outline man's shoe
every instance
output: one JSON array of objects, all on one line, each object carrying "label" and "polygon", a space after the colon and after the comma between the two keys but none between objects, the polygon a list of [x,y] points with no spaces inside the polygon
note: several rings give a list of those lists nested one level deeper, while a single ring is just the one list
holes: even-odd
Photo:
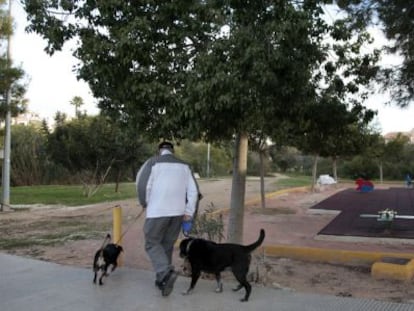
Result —
[{"label": "man's shoe", "polygon": [[159,288],[161,291],[162,289],[162,285],[163,283],[161,281],[155,280],[155,286]]},{"label": "man's shoe", "polygon": [[165,278],[160,287],[162,294],[163,297],[169,296],[173,290],[174,284],[178,276],[178,275],[175,271],[171,270]]}]

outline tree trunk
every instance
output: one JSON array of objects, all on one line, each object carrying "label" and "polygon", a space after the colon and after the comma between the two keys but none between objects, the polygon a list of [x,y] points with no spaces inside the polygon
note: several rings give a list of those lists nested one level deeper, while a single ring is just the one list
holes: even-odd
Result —
[{"label": "tree trunk", "polygon": [[119,191],[119,186],[122,172],[121,169],[117,168],[117,171],[115,185],[115,193],[118,193]]},{"label": "tree trunk", "polygon": [[335,181],[338,181],[337,170],[337,157],[335,156],[331,159],[333,159],[333,177]]},{"label": "tree trunk", "polygon": [[231,196],[228,230],[228,242],[233,243],[242,243],[243,237],[243,224],[244,212],[245,190],[246,179],[247,163],[248,137],[246,133],[238,133],[236,139],[233,167],[233,174]]},{"label": "tree trunk", "polygon": [[383,166],[381,161],[379,164],[379,172],[380,182],[382,185],[383,181]]},{"label": "tree trunk", "polygon": [[317,176],[316,178],[317,172],[317,167],[318,159],[318,155],[315,155],[314,157],[314,161],[312,171],[312,182],[311,191],[313,192],[315,190],[315,186],[317,181]]},{"label": "tree trunk", "polygon": [[260,184],[261,200],[261,204],[262,208],[266,208],[265,193],[264,172],[265,174],[264,163],[264,158],[265,152],[262,150],[259,151],[260,167]]}]

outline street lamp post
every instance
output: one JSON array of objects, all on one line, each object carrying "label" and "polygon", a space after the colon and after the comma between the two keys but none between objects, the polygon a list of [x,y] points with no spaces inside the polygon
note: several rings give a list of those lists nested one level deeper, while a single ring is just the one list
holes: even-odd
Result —
[{"label": "street lamp post", "polygon": [[207,148],[207,162],[206,177],[209,178],[210,178],[210,143],[208,143]]}]

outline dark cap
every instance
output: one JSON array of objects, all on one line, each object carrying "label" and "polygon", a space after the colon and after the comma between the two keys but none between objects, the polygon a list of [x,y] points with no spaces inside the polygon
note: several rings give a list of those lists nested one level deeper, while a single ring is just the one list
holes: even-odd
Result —
[{"label": "dark cap", "polygon": [[174,148],[173,144],[169,142],[165,141],[163,142],[161,142],[158,147],[160,149],[168,149],[173,150]]}]

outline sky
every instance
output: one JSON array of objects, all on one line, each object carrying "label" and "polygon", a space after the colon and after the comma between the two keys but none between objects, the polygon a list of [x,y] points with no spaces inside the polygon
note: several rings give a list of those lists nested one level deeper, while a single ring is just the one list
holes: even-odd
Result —
[{"label": "sky", "polygon": [[80,109],[92,115],[99,112],[94,98],[87,84],[83,81],[78,81],[75,74],[72,70],[77,63],[77,61],[72,55],[70,46],[65,45],[63,52],[57,52],[51,57],[43,51],[46,46],[46,41],[39,36],[33,33],[28,34],[24,31],[27,24],[25,13],[19,1],[13,1],[12,8],[12,15],[14,19],[14,34],[11,40],[11,56],[14,66],[20,66],[25,72],[28,77],[29,81],[26,97],[29,101],[28,106],[28,110],[38,113],[41,118],[45,118],[48,122],[52,122],[57,111],[63,112],[70,116],[75,116],[75,107],[69,103],[76,96],[80,96],[84,100],[84,104]]},{"label": "sky", "polygon": [[[69,104],[75,95],[83,98],[85,104],[81,109],[91,115],[99,113],[96,102],[87,84],[83,81],[78,81],[75,74],[72,70],[77,63],[71,52],[74,46],[65,45],[63,51],[57,52],[51,57],[43,51],[47,43],[39,36],[32,33],[28,34],[24,30],[27,24],[25,13],[19,1],[13,1],[12,14],[14,18],[15,32],[11,40],[11,56],[14,66],[19,66],[25,71],[29,81],[26,97],[29,101],[28,110],[34,112],[51,123],[57,111],[63,112],[70,116],[75,116],[75,107]],[[393,106],[384,106],[388,98],[382,94],[373,94],[365,104],[368,108],[379,111],[375,120],[376,127],[384,134],[391,132],[407,132],[414,129],[414,103],[407,109],[403,109]],[[395,61],[390,58],[384,61]]]}]

